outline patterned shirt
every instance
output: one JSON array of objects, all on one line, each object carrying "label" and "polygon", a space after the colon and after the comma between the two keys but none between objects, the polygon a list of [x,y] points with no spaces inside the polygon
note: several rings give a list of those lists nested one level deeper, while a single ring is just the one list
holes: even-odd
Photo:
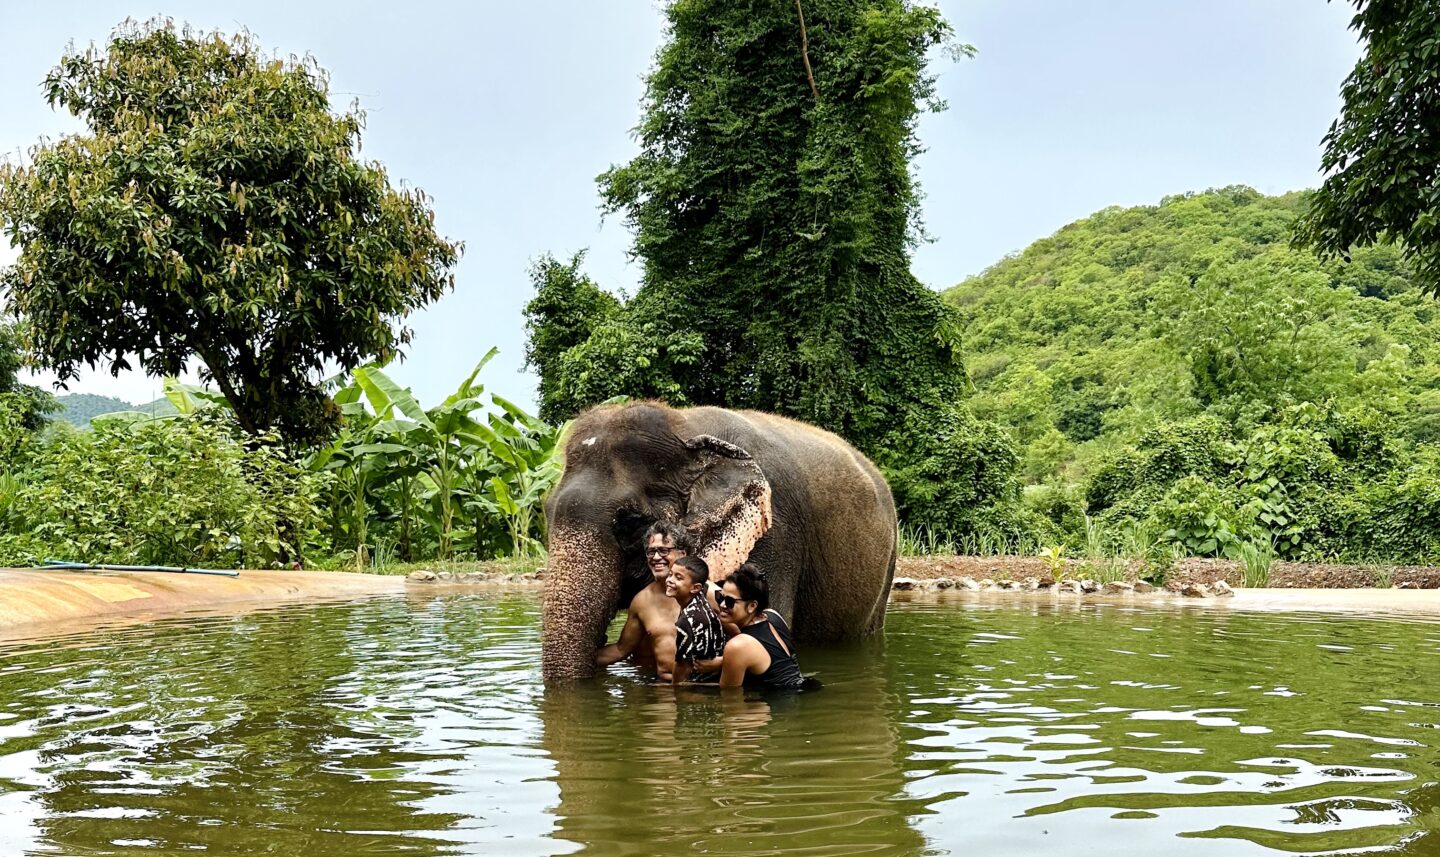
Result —
[{"label": "patterned shirt", "polygon": [[702,593],[694,596],[681,611],[676,623],[676,661],[708,660],[722,655],[726,639],[719,617],[711,606],[707,597]]}]

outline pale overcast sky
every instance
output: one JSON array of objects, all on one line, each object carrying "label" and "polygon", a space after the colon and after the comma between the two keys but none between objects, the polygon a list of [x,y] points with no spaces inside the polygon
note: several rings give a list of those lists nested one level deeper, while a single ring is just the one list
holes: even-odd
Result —
[{"label": "pale overcast sky", "polygon": [[[69,42],[101,41],[120,20],[164,15],[207,29],[249,28],[268,47],[285,53],[310,52],[329,70],[338,107],[357,97],[369,114],[363,155],[383,162],[391,175],[433,195],[440,231],[467,244],[454,292],[410,320],[416,334],[407,359],[393,374],[427,404],[439,403],[492,344],[502,351],[482,377],[493,392],[533,405],[535,378],[521,372],[525,342],[521,308],[529,296],[528,264],[546,251],[561,256],[589,247],[587,270],[600,284],[633,292],[640,270],[626,258],[630,237],[620,221],[601,222],[594,176],[631,155],[644,74],[664,32],[658,3],[648,0],[507,0],[364,2],[249,0],[244,3],[138,0],[5,1],[0,43],[0,152],[15,158],[41,138],[78,130],[78,122],[45,106],[38,85]],[[959,64],[939,59],[940,88],[951,110],[925,119],[920,132],[928,151],[920,162],[927,228],[935,240],[916,253],[916,274],[935,289],[947,287],[1074,220],[1106,206],[1152,203],[1167,195],[1236,183],[1275,193],[1316,185],[1320,138],[1338,111],[1338,88],[1360,51],[1347,27],[1352,7],[1338,0],[943,0],[937,4],[979,56]],[[159,394],[159,380],[89,372],[70,388],[143,402]],[[0,265],[16,255],[0,240]]]}]

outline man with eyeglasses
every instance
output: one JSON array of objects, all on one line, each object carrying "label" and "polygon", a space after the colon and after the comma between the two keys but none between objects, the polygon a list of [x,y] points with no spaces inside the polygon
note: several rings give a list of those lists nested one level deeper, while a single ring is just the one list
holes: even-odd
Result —
[{"label": "man with eyeglasses", "polygon": [[603,647],[597,652],[596,665],[604,668],[634,654],[638,663],[653,661],[659,678],[664,681],[672,681],[676,643],[676,622],[680,612],[680,604],[666,593],[666,580],[675,561],[691,552],[692,542],[690,535],[683,527],[671,522],[658,521],[646,531],[646,561],[653,578],[651,583],[634,596],[629,606],[627,619],[617,642]]}]

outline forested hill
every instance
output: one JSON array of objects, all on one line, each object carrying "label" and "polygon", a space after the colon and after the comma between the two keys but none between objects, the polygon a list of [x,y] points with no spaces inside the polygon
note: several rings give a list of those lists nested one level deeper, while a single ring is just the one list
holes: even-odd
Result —
[{"label": "forested hill", "polygon": [[1025,481],[1079,480],[1090,474],[1105,453],[1135,442],[1145,430],[1165,421],[1211,414],[1243,430],[1295,403],[1328,401],[1341,410],[1370,407],[1391,418],[1397,440],[1424,441],[1440,438],[1440,318],[1436,302],[1412,287],[1396,250],[1386,247],[1357,250],[1351,263],[1325,263],[1289,245],[1291,225],[1306,202],[1302,192],[1271,198],[1243,186],[1167,198],[1158,205],[1107,209],[1074,223],[944,293],[966,318],[965,357],[975,387],[974,410],[1009,427],[1022,451]]},{"label": "forested hill", "polygon": [[88,427],[91,419],[102,414],[131,409],[133,406],[129,403],[114,397],[93,394],[77,393],[57,396],[56,400],[62,409],[52,416],[56,419],[62,420],[80,428]]}]

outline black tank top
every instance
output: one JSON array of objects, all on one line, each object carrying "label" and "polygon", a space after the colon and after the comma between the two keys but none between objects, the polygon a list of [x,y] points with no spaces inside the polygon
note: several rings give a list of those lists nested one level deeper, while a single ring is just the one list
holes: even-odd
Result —
[{"label": "black tank top", "polygon": [[765,672],[758,675],[747,672],[743,682],[746,687],[797,689],[805,682],[795,656],[791,632],[781,616],[775,610],[767,609],[765,613],[767,621],[753,623],[741,629],[741,633],[754,637],[765,649],[771,658],[771,664]]}]

